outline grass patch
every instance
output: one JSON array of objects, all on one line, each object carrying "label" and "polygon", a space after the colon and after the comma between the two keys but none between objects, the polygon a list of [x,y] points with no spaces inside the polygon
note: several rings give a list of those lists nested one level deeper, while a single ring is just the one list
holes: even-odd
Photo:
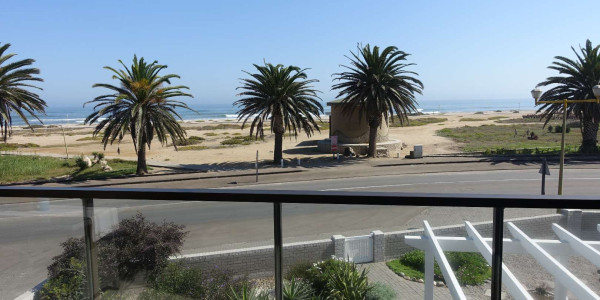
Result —
[{"label": "grass patch", "polygon": [[486,119],[488,120],[495,120],[506,119],[509,117],[503,116],[493,116],[495,117],[490,117]]},{"label": "grass patch", "polygon": [[439,123],[447,121],[449,119],[445,118],[427,117],[425,118],[418,118],[410,120],[409,125],[409,126],[413,127],[414,126],[421,126],[429,124]]},{"label": "grass patch", "polygon": [[24,130],[39,129],[44,128],[44,125],[30,125],[32,126],[27,126],[23,127]]},{"label": "grass patch", "polygon": [[[508,154],[512,151],[527,149],[521,154],[541,154],[546,153],[544,149],[551,150],[560,147],[561,133],[550,133],[543,127],[543,123],[535,124],[494,125],[466,126],[455,128],[445,128],[437,131],[438,136],[448,137],[461,144],[460,147],[463,152],[483,152],[489,154]],[[581,143],[582,139],[581,134],[578,130],[573,130],[565,135],[567,150],[574,152]],[[538,140],[530,140],[525,136],[528,130],[535,133],[538,137]]]},{"label": "grass patch", "polygon": [[[423,126],[429,124],[439,123],[444,122],[448,120],[447,118],[425,117],[421,117],[423,118],[419,118],[409,119],[409,121],[407,125],[405,122],[405,126],[413,127],[416,126]],[[393,122],[389,122],[389,127],[403,127],[400,122],[397,118],[394,118]]]},{"label": "grass patch", "polygon": [[76,141],[102,141],[102,136],[97,135],[99,136],[90,136],[77,139]]},{"label": "grass patch", "polygon": [[475,118],[471,118],[465,117],[467,118],[462,118],[458,121],[461,122],[470,122],[479,121],[483,121],[486,119]]},{"label": "grass patch", "polygon": [[7,183],[49,179],[55,177],[70,175],[74,180],[97,179],[116,177],[135,174],[136,168],[136,162],[117,159],[108,161],[108,163],[113,169],[113,171],[107,172],[102,171],[101,166],[96,165],[79,172],[79,168],[76,165],[74,158],[67,160],[59,158],[36,156],[2,155],[0,158],[0,183],[5,184]]},{"label": "grass patch", "polygon": [[218,124],[216,125],[211,125],[201,126],[191,127],[188,129],[195,130],[210,130],[229,129],[241,129],[241,125],[231,124]]},{"label": "grass patch", "polygon": [[473,113],[475,114],[484,114],[484,112],[480,112],[482,111],[478,112]]},{"label": "grass patch", "polygon": [[319,128],[319,130],[325,131],[330,129],[330,125],[329,122],[317,122],[317,124]]},{"label": "grass patch", "polygon": [[205,138],[197,136],[191,136],[186,139],[182,140],[178,140],[176,143],[177,146],[185,146],[194,145],[202,143],[205,139]]},{"label": "grass patch", "polygon": [[239,136],[242,134],[240,133],[234,133],[231,135],[235,136]]},{"label": "grass patch", "polygon": [[208,148],[207,146],[199,145],[193,145],[189,146],[183,146],[178,148],[178,151],[184,151],[199,150],[203,150]]},{"label": "grass patch", "polygon": [[[450,265],[455,272],[457,279],[461,285],[478,285],[482,284],[491,277],[491,268],[479,253],[451,252],[444,252],[445,255]],[[407,276],[419,279],[424,279],[424,252],[420,250],[415,250],[405,254],[400,258],[387,263],[388,267],[397,274],[403,273]],[[436,261],[434,268],[434,276],[435,280],[440,280],[446,282],[439,266]]]},{"label": "grass patch", "polygon": [[22,144],[14,143],[0,143],[0,151],[6,151],[15,150],[19,148],[36,148],[41,147],[37,144],[31,143]]},{"label": "grass patch", "polygon": [[[73,173],[72,180],[85,180],[102,179],[120,177],[136,174],[137,161],[130,161],[119,159],[113,159],[111,160],[107,160],[108,164],[113,170],[107,172],[103,171],[101,166],[97,164],[78,172]],[[152,168],[149,168],[150,171]]]},{"label": "grass patch", "polygon": [[206,135],[204,136],[210,136],[210,137],[219,135],[213,132],[209,132],[204,134]]},{"label": "grass patch", "polygon": [[221,145],[247,145],[251,144],[255,141],[256,141],[255,137],[251,136],[235,136],[221,141]]}]

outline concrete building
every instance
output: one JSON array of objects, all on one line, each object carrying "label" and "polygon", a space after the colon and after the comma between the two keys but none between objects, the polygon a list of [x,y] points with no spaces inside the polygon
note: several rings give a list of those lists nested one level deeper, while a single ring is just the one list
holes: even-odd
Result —
[{"label": "concrete building", "polygon": [[[337,136],[338,142],[337,153],[343,153],[346,147],[350,147],[355,153],[363,155],[367,153],[369,138],[369,126],[367,121],[366,114],[363,114],[361,119],[358,109],[350,113],[343,110],[344,106],[341,100],[335,100],[327,103],[331,108],[331,113],[329,118],[330,128],[330,136]],[[388,138],[389,129],[387,120],[383,120],[377,132],[377,148],[389,153],[394,150],[399,149],[402,144],[400,140],[396,140]],[[331,146],[331,138],[318,141],[318,148],[320,152],[328,153],[332,153]]]}]

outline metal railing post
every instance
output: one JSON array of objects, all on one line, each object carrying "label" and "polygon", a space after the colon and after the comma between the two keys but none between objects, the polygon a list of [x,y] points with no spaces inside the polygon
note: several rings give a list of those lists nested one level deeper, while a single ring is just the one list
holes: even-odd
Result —
[{"label": "metal railing post", "polygon": [[85,250],[87,266],[87,290],[91,300],[99,297],[100,288],[98,272],[97,253],[95,238],[94,215],[94,207],[93,198],[82,198],[83,214],[83,219],[85,242]]},{"label": "metal railing post", "polygon": [[282,227],[281,214],[282,206],[281,202],[274,202],[274,247],[275,269],[275,296],[276,300],[283,300],[283,287],[282,264]]},{"label": "metal railing post", "polygon": [[493,225],[492,258],[492,266],[491,289],[491,299],[501,300],[502,276],[502,266],[503,244],[503,237],[504,207],[494,207],[493,212]]},{"label": "metal railing post", "polygon": [[283,240],[281,232],[281,202],[273,202],[273,221],[275,244],[275,300],[283,300],[283,285],[282,262]]}]

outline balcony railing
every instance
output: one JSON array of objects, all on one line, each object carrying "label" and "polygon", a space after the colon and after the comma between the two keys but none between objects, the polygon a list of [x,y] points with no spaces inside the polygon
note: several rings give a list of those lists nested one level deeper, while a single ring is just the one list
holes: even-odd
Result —
[{"label": "balcony railing", "polygon": [[282,253],[283,249],[282,228],[282,204],[334,204],[357,205],[402,206],[478,207],[493,208],[491,299],[501,299],[503,240],[504,209],[509,208],[561,208],[600,209],[600,197],[566,196],[497,195],[447,194],[360,192],[340,192],[247,190],[209,189],[115,189],[93,188],[53,188],[21,187],[0,187],[0,197],[35,198],[55,198],[82,199],[84,223],[84,231],[87,262],[88,293],[95,296],[99,293],[98,276],[98,268],[94,246],[93,218],[89,215],[93,210],[95,199],[173,200],[182,201],[268,203],[273,203],[273,216],[275,293],[276,299],[282,299],[283,278],[282,271]]}]

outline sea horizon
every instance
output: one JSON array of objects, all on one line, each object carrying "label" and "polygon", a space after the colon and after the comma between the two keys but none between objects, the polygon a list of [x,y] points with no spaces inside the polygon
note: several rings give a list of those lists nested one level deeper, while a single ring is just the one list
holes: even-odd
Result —
[{"label": "sea horizon", "polygon": [[[533,100],[529,101],[516,99],[504,100],[423,100],[418,103],[418,111],[424,114],[457,113],[464,112],[493,111],[500,110],[504,111],[513,110],[535,110]],[[70,104],[62,104],[54,105],[50,104],[46,110],[46,115],[38,116],[44,125],[72,125],[83,124],[87,116],[93,112],[93,105],[86,106]],[[239,109],[231,104],[211,103],[202,104],[202,103],[188,101],[188,105],[198,113],[187,110],[178,110],[183,121],[210,120],[230,120],[237,119],[237,110]],[[22,126],[26,124],[20,119],[13,119],[13,125]],[[324,100],[323,104],[325,112],[324,115],[329,115],[330,109]],[[29,118],[30,124],[40,125],[40,122],[34,118]]]}]

